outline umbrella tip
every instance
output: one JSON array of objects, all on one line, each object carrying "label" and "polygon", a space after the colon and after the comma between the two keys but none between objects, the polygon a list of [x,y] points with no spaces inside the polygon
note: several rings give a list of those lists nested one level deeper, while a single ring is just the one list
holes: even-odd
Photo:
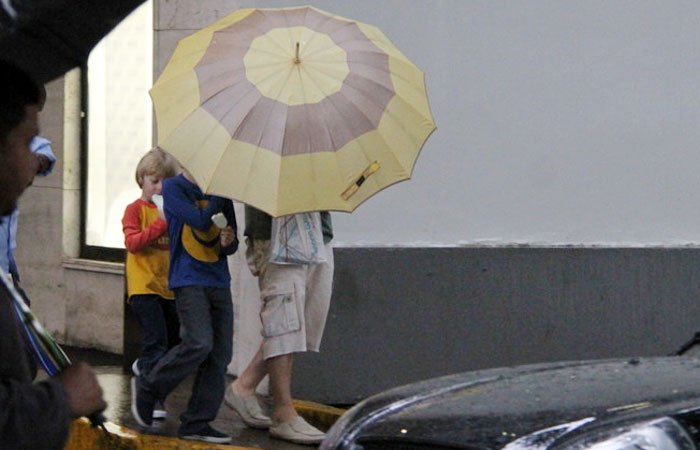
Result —
[{"label": "umbrella tip", "polygon": [[295,64],[299,64],[300,62],[299,53],[300,43],[298,42],[296,42],[296,50],[294,62]]}]

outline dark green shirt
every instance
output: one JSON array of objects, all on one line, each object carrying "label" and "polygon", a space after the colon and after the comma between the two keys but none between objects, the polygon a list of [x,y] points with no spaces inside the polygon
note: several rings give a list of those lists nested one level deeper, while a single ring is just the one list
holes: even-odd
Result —
[{"label": "dark green shirt", "polygon": [[[266,213],[246,204],[245,209],[245,228],[244,235],[252,239],[267,240],[271,240],[271,231],[272,217]],[[332,222],[330,213],[326,211],[322,211],[321,216],[323,239],[325,244],[329,243],[333,237]]]}]

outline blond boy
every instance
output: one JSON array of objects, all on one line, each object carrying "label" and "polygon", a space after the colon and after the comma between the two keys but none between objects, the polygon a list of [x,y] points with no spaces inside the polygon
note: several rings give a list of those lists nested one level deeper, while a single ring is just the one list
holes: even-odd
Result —
[{"label": "blond boy", "polygon": [[[164,179],[176,175],[179,168],[177,163],[169,154],[157,148],[146,153],[138,163],[135,175],[136,181],[142,190],[141,197],[126,207],[122,222],[127,252],[126,270],[128,301],[140,324],[143,336],[141,356],[131,365],[135,375],[148,373],[174,343],[168,341],[168,336],[177,336],[170,328],[177,327],[177,315],[174,304],[174,293],[168,289],[169,249],[169,240],[166,221],[162,209],[157,207],[153,197],[162,194],[162,183]],[[161,400],[154,410],[153,418],[165,418],[166,413]]]}]

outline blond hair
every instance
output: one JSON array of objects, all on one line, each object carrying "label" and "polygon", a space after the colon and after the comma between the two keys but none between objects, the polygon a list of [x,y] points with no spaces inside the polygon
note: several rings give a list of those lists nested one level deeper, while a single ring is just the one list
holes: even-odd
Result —
[{"label": "blond hair", "polygon": [[157,147],[145,153],[136,167],[135,178],[139,187],[143,187],[143,181],[145,176],[152,175],[160,176],[164,179],[174,176],[180,171],[180,167],[176,160],[168,153]]}]

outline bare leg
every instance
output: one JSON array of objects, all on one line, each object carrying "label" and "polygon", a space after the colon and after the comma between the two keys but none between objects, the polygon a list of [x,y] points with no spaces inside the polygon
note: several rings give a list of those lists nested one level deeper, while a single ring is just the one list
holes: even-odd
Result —
[{"label": "bare leg", "polygon": [[263,358],[262,345],[246,368],[236,380],[231,384],[231,388],[236,395],[246,397],[254,394],[258,385],[267,374],[267,367]]},{"label": "bare leg", "polygon": [[231,388],[236,395],[246,397],[254,394],[258,385],[268,373],[270,377],[270,387],[273,404],[272,418],[276,423],[289,422],[298,415],[293,406],[293,401],[291,393],[291,386],[293,363],[293,354],[282,355],[263,360],[262,345],[247,367],[235,381],[231,384]]},{"label": "bare leg", "polygon": [[271,426],[269,428],[269,432],[272,437],[297,443],[312,444],[319,444],[324,438],[326,434],[311,425],[298,415],[294,408],[291,393],[291,386],[293,363],[293,353],[268,358],[265,362],[270,379],[270,387],[273,403]]},{"label": "bare leg", "polygon": [[293,406],[293,402],[291,394],[291,385],[293,362],[293,354],[287,354],[271,358],[266,361],[267,366],[267,370],[270,376],[270,386],[273,402],[273,413],[272,418],[274,423],[290,422],[298,415]]}]

